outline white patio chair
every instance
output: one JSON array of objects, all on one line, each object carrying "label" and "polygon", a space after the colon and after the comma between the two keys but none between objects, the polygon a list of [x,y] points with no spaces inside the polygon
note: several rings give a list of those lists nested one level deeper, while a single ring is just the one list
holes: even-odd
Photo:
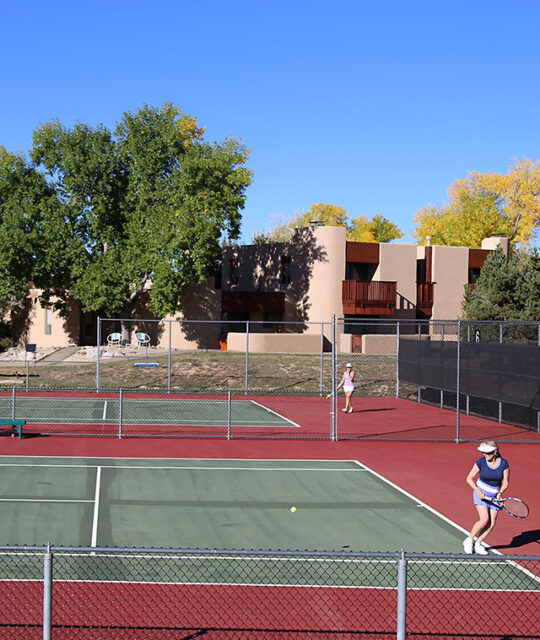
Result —
[{"label": "white patio chair", "polygon": [[147,333],[141,332],[137,332],[136,335],[137,346],[138,348],[142,346],[148,347],[150,344],[150,338]]},{"label": "white patio chair", "polygon": [[107,342],[108,346],[120,346],[122,342],[122,337],[121,333],[117,332],[116,332],[109,334],[107,337]]}]

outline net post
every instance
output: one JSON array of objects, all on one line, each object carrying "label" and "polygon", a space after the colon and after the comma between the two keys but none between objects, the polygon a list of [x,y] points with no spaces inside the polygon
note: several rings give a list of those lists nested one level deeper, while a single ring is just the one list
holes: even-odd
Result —
[{"label": "net post", "polygon": [[52,585],[53,563],[53,555],[50,549],[50,544],[48,544],[47,549],[44,555],[43,591],[43,640],[51,640],[52,636]]},{"label": "net post", "polygon": [[119,432],[118,436],[120,440],[122,437],[123,415],[123,388],[119,388]]},{"label": "net post", "polygon": [[396,640],[406,640],[406,620],[407,598],[407,561],[404,550],[402,548],[398,562],[398,577],[397,600],[397,629]]}]

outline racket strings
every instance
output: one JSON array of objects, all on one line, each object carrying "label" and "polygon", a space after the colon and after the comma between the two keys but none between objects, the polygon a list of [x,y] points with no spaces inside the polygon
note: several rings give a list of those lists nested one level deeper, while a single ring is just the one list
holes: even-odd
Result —
[{"label": "racket strings", "polygon": [[529,512],[527,505],[519,499],[511,498],[502,501],[501,506],[507,511],[514,516],[523,518],[527,516]]}]

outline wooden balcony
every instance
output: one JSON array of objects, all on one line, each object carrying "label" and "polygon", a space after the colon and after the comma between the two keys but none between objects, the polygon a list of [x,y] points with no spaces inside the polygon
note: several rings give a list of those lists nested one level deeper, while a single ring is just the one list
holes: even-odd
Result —
[{"label": "wooden balcony", "polygon": [[432,317],[434,282],[419,282],[417,285],[417,317],[422,318],[428,318]]},{"label": "wooden balcony", "polygon": [[385,281],[360,281],[346,280],[342,282],[342,292],[343,314],[350,314],[373,315],[394,315],[396,304],[396,291],[397,283]]}]

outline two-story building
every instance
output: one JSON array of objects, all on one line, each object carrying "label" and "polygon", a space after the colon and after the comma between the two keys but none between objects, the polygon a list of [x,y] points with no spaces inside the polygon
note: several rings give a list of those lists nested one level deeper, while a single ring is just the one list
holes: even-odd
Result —
[{"label": "two-story building", "polygon": [[[313,225],[295,230],[289,242],[248,245],[228,246],[223,249],[221,277],[194,288],[182,302],[182,314],[164,320],[215,321],[205,327],[205,346],[212,348],[243,348],[243,337],[248,320],[254,337],[253,350],[288,351],[299,348],[299,335],[307,336],[305,350],[311,350],[321,332],[320,323],[330,323],[333,317],[345,319],[345,325],[368,320],[375,325],[379,319],[420,319],[451,320],[461,316],[464,285],[473,285],[488,254],[500,245],[508,253],[508,239],[496,237],[485,239],[481,249],[392,243],[362,243],[346,241],[346,227]],[[67,319],[60,318],[50,309],[43,309],[38,303],[39,292],[34,291],[27,320],[26,341],[43,345],[96,344],[95,314],[83,313],[76,303]],[[192,324],[189,330],[181,329],[175,332],[172,339],[164,333],[154,340],[176,348],[197,348],[201,343]],[[143,302],[137,316],[142,320],[154,320]]]}]

